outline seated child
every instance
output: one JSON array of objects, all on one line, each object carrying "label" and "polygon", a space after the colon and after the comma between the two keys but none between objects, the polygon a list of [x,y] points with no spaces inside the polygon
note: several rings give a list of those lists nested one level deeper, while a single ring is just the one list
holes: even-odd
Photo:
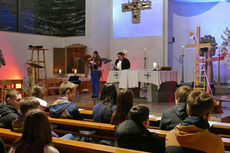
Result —
[{"label": "seated child", "polygon": [[30,111],[32,109],[38,108],[40,107],[40,103],[33,97],[27,97],[23,99],[22,98],[20,105],[20,111],[22,115],[17,118],[16,120],[12,122],[12,127],[13,131],[17,132],[21,132],[20,133],[23,131],[24,123],[24,117],[28,111]]},{"label": "seated child", "polygon": [[223,153],[225,152],[224,145],[221,139],[221,137],[213,133],[209,132],[209,128],[210,126],[208,122],[209,117],[210,119],[212,108],[213,110],[214,103],[214,99],[207,93],[200,91],[197,90],[190,93],[187,99],[187,111],[189,116],[185,118],[185,120],[174,128],[172,131],[170,131],[166,137],[166,153]]},{"label": "seated child", "polygon": [[177,125],[180,123],[188,116],[186,111],[187,103],[187,98],[190,93],[191,93],[192,89],[191,87],[186,86],[182,86],[177,89],[175,93],[175,98],[176,104],[174,107],[167,110],[163,113],[160,123],[160,129],[163,130],[169,130],[167,131],[174,129],[176,125]]},{"label": "seated child", "polygon": [[129,119],[121,123],[115,127],[115,135],[117,139],[116,142],[116,146],[142,151],[158,153],[164,153],[165,149],[163,145],[160,142],[158,135],[154,133],[150,133],[146,127],[149,123],[149,108],[143,105],[138,105],[132,107],[129,113]]},{"label": "seated child", "polygon": [[49,112],[50,110],[50,115],[51,117],[60,118],[67,118],[72,119],[81,120],[82,118],[78,109],[78,107],[71,103],[72,99],[73,101],[76,95],[76,89],[77,85],[68,81],[64,81],[60,86],[60,92],[62,96],[62,97],[55,101],[50,107]]},{"label": "seated child", "polygon": [[36,98],[39,102],[41,107],[42,107],[46,108],[48,105],[46,101],[45,102],[44,98],[46,91],[45,87],[37,85],[35,85],[34,87],[33,85],[32,92],[32,96]]},{"label": "seated child", "polygon": [[[17,118],[19,119],[16,119],[16,120],[12,122],[13,131],[22,133],[23,131],[24,126],[24,122],[26,114],[30,112],[31,110],[35,109],[40,108],[40,104],[36,98],[32,97],[27,97],[21,100],[20,108],[20,111],[22,115]],[[72,134],[67,134],[60,138],[66,139],[70,139],[73,140],[74,138]],[[55,132],[51,131],[52,135],[52,136],[57,137],[59,137]]]},{"label": "seated child", "polygon": [[32,109],[31,111],[27,113],[25,118],[24,127],[22,135],[19,140],[18,140],[13,144],[11,150],[10,148],[9,153],[60,153],[57,149],[52,146],[52,140],[50,123],[47,116],[43,110],[39,109]]}]

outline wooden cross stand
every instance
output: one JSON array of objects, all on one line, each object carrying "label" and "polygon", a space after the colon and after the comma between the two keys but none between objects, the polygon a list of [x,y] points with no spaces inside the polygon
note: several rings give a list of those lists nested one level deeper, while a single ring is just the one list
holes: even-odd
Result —
[{"label": "wooden cross stand", "polygon": [[[197,29],[197,33],[196,42],[195,46],[194,44],[190,45],[186,45],[186,48],[196,48],[196,52],[195,67],[195,76],[194,85],[194,89],[201,90],[205,91],[205,81],[207,81],[208,86],[206,90],[206,92],[211,92],[212,96],[213,96],[211,88],[209,82],[211,75],[211,62],[223,60],[226,55],[226,53],[221,56],[219,52],[219,57],[215,57],[211,58],[211,50],[212,44],[210,43],[200,43],[200,28],[198,25]],[[219,99],[214,98],[217,100],[217,104],[214,110],[217,113],[223,113],[222,108],[222,101],[223,100]],[[208,58],[204,57],[200,57],[200,48],[205,48],[208,47]],[[208,63],[207,70],[207,75],[202,75],[199,73],[202,71],[206,74],[205,65],[206,61]],[[204,81],[202,82],[200,81],[200,77],[204,77]],[[203,87],[200,87],[200,84],[203,84]],[[200,70],[200,65],[202,65],[202,67]]]},{"label": "wooden cross stand", "polygon": [[[207,79],[207,83],[209,83],[210,77],[210,66],[208,63],[208,73],[207,77],[205,80],[205,77],[206,76],[202,76],[204,77],[204,81],[202,83],[200,80],[200,72],[205,70],[205,68],[204,64],[202,69],[200,69],[200,65],[204,63],[200,63],[202,62],[204,58],[201,59],[200,56],[200,48],[204,48],[208,47],[209,49],[209,53],[212,45],[211,43],[200,43],[200,28],[198,25],[197,29],[196,38],[196,42],[195,44],[187,45],[186,44],[186,48],[196,48],[196,52],[195,65],[195,74],[194,85],[194,89],[203,90],[205,91],[205,81],[206,79]],[[200,87],[200,84],[203,84],[203,87]],[[207,87],[207,92],[209,92],[208,88]]]},{"label": "wooden cross stand", "polygon": [[[196,52],[195,67],[195,76],[194,85],[194,89],[203,90],[205,91],[205,79],[207,82],[208,86],[206,90],[206,92],[211,92],[212,95],[212,92],[210,86],[209,81],[211,77],[211,63],[214,61],[218,61],[223,60],[226,55],[227,54],[222,54],[222,56],[219,55],[219,57],[211,57],[211,50],[212,44],[210,43],[200,43],[200,28],[198,25],[197,29],[196,44],[188,45],[186,45],[186,48],[196,48]],[[208,58],[202,57],[200,57],[200,48],[205,48],[208,47]],[[207,70],[207,75],[201,75],[200,72],[202,71],[206,74],[205,65],[206,61],[208,63]],[[204,77],[204,81],[201,82],[200,79],[200,77]],[[203,84],[203,87],[200,87],[200,84]],[[202,67],[200,70],[200,65],[202,65]]]}]

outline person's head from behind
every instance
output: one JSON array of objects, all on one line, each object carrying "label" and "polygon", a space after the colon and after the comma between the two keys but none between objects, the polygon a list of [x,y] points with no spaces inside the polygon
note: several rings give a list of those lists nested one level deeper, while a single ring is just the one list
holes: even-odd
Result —
[{"label": "person's head from behind", "polygon": [[12,106],[16,109],[18,110],[19,108],[21,98],[22,100],[22,95],[15,89],[10,89],[6,92],[5,97],[5,103]]},{"label": "person's head from behind", "polygon": [[144,126],[148,126],[149,124],[149,108],[147,106],[143,105],[136,105],[138,106],[133,106],[130,111],[128,117],[129,115],[129,119],[134,121],[138,124],[143,124]]},{"label": "person's head from behind", "polygon": [[187,100],[187,111],[188,115],[192,116],[196,116],[201,117],[208,120],[211,115],[211,112],[213,108],[214,104],[215,103],[213,97],[212,99],[211,95],[205,92],[199,91],[200,90],[196,90],[192,92],[191,92],[188,97]]},{"label": "person's head from behind", "polygon": [[27,98],[23,98],[21,101],[20,106],[20,112],[21,112],[23,116],[28,112],[33,109],[39,108],[40,107],[40,103],[39,102],[36,98],[32,97],[25,97]]},{"label": "person's head from behind", "polygon": [[116,105],[117,96],[117,92],[116,88],[113,84],[107,83],[103,86],[103,87],[101,91],[100,100],[101,101],[105,103],[111,103],[111,105]]},{"label": "person's head from behind", "polygon": [[70,100],[70,101],[74,99],[76,95],[76,89],[77,85],[68,81],[63,81],[65,82],[62,82],[59,88],[60,90],[61,95],[65,97],[69,100]]},{"label": "person's head from behind", "polygon": [[35,85],[34,87],[33,85],[32,92],[32,96],[36,97],[37,98],[43,99],[46,93],[46,91],[45,87],[39,85]]},{"label": "person's head from behind", "polygon": [[33,152],[34,153],[44,153],[44,148],[46,145],[50,145],[52,141],[51,133],[51,129],[49,121],[47,116],[44,111],[43,111],[39,109],[33,109],[26,114],[26,115],[22,137],[13,145],[16,146],[16,150],[15,153]]},{"label": "person's head from behind", "polygon": [[183,87],[179,87],[176,91],[175,94],[175,98],[176,104],[180,103],[183,102],[181,103],[186,103],[187,102],[187,98],[190,93],[191,93],[193,89],[191,87],[187,86],[181,86]]},{"label": "person's head from behind", "polygon": [[128,118],[128,114],[133,105],[134,94],[133,94],[132,90],[128,89],[124,89],[120,91],[117,97],[117,101],[116,110],[112,118],[111,123],[114,124],[118,124],[122,122]]},{"label": "person's head from behind", "polygon": [[121,52],[117,53],[117,55],[119,60],[123,60],[124,58],[124,53],[122,52]]}]

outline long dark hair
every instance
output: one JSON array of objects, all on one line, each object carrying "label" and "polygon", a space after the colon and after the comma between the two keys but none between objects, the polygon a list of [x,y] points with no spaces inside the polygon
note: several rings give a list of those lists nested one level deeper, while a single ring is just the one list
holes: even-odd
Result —
[{"label": "long dark hair", "polygon": [[128,119],[128,114],[133,105],[133,101],[134,95],[132,91],[133,90],[127,89],[123,89],[123,91],[122,89],[118,95],[117,100],[116,110],[112,117],[111,122],[111,124],[116,124],[116,125],[122,122],[127,119]]},{"label": "long dark hair", "polygon": [[101,59],[99,55],[98,51],[95,51],[92,53],[96,55],[96,57],[95,59],[93,55],[91,59],[91,61],[92,59],[95,63],[100,64],[100,61]]},{"label": "long dark hair", "polygon": [[103,86],[100,97],[100,100],[103,104],[101,111],[101,118],[104,118],[105,120],[106,116],[104,115],[108,114],[105,112],[109,111],[109,113],[107,113],[111,116],[108,118],[111,118],[113,112],[112,111],[113,106],[116,105],[117,96],[117,92],[116,88],[113,84],[107,83]]},{"label": "long dark hair", "polygon": [[33,109],[27,114],[25,119],[23,133],[21,137],[18,141],[13,144],[13,146],[15,149],[15,153],[23,153],[27,152],[40,153],[44,153],[44,148],[46,145],[50,145],[52,141],[50,123],[47,116],[44,111],[43,111],[39,109]]}]

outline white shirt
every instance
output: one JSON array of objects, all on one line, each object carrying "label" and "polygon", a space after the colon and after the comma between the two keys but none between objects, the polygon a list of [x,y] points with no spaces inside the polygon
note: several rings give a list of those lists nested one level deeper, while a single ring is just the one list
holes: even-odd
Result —
[{"label": "white shirt", "polygon": [[47,102],[46,101],[39,98],[35,97],[39,102],[41,106],[46,107],[47,106]]}]

